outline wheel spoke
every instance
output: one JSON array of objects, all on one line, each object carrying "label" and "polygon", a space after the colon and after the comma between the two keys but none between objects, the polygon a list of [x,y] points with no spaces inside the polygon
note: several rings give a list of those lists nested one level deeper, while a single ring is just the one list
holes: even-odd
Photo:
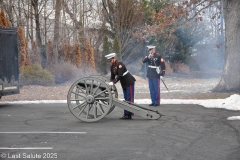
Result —
[{"label": "wheel spoke", "polygon": [[104,91],[100,92],[96,95],[95,94],[94,98],[108,90],[105,89]]},{"label": "wheel spoke", "polygon": [[100,103],[98,101],[95,103],[97,103],[104,106],[107,107],[108,107],[108,104],[104,104],[101,100]]},{"label": "wheel spoke", "polygon": [[108,97],[99,97],[95,98],[95,100],[108,100],[110,98]]},{"label": "wheel spoke", "polygon": [[94,95],[99,88],[100,86],[100,82],[99,84],[95,90],[92,95]]},{"label": "wheel spoke", "polygon": [[82,101],[86,98],[82,99],[72,99],[69,101]]},{"label": "wheel spoke", "polygon": [[78,105],[74,107],[73,106],[73,110],[77,108],[80,108],[78,109],[83,108],[83,105],[86,105],[86,101],[84,102],[83,103]]},{"label": "wheel spoke", "polygon": [[86,80],[84,80],[84,84],[86,89],[86,94],[89,95],[89,91],[87,87]]},{"label": "wheel spoke", "polygon": [[72,93],[79,96],[83,97],[87,96],[85,95],[86,96],[79,94],[81,93],[78,93],[73,91],[70,93]]},{"label": "wheel spoke", "polygon": [[86,119],[88,119],[89,113],[92,107],[92,104],[88,104],[88,108],[86,116]]},{"label": "wheel spoke", "polygon": [[97,118],[97,107],[94,102],[93,106],[94,106],[93,110],[94,118]]},{"label": "wheel spoke", "polygon": [[86,95],[84,91],[83,91],[81,86],[77,85],[76,88],[81,90],[82,92],[82,93]]},{"label": "wheel spoke", "polygon": [[91,92],[93,88],[93,79],[91,82],[91,86],[90,91]]},{"label": "wheel spoke", "polygon": [[86,107],[88,105],[86,104],[80,111],[78,114],[80,117],[80,115]]},{"label": "wheel spoke", "polygon": [[103,108],[102,108],[101,104],[96,102],[97,104],[96,103],[96,107],[103,115],[105,113]]}]

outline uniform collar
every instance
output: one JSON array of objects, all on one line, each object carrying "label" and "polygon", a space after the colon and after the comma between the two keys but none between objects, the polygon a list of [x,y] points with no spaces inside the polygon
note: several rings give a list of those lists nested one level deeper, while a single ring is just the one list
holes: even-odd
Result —
[{"label": "uniform collar", "polygon": [[118,62],[117,59],[113,64],[112,66],[116,66]]}]

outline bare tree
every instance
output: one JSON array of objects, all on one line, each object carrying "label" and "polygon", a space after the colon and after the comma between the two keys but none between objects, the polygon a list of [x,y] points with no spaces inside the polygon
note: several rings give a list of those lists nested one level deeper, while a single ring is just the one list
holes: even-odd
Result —
[{"label": "bare tree", "polygon": [[40,23],[41,25],[40,20],[40,14],[41,8],[39,11],[39,1],[37,0],[32,0],[31,3],[32,1],[32,5],[34,10],[34,14],[36,29],[35,31],[36,35],[36,40],[40,53],[42,61],[41,63],[43,68],[47,67],[46,66],[47,57],[46,54],[45,49],[43,45],[41,36]]},{"label": "bare tree", "polygon": [[239,75],[240,67],[240,62],[239,64],[240,56],[240,44],[239,46],[240,38],[240,23],[239,19],[240,15],[239,9],[240,7],[240,1],[238,0],[223,0],[224,17],[225,21],[225,49],[226,47],[225,54],[225,62],[223,71],[221,79],[219,83],[214,89],[213,91],[239,91],[240,89],[240,73]]},{"label": "bare tree", "polygon": [[133,34],[135,30],[136,30],[144,25],[143,13],[143,9],[141,3],[137,0],[120,0],[116,1],[110,0],[102,0],[103,8],[104,8],[104,12],[106,16],[106,22],[110,25],[111,29],[107,30],[107,35],[113,39],[116,37],[119,39],[120,43],[120,53],[123,58],[125,55],[125,60],[133,58],[132,52],[134,47],[138,48],[140,48],[136,46],[140,45],[133,39]]},{"label": "bare tree", "polygon": [[[54,31],[53,35],[54,33],[53,50],[54,54],[56,54],[55,58],[56,57],[57,58],[58,56],[58,51],[57,53],[59,40],[60,30],[60,15],[62,7],[62,0],[58,0],[56,1],[55,10],[55,14],[54,27]],[[55,59],[55,60],[57,63],[57,59]]]},{"label": "bare tree", "polygon": [[[213,90],[214,91],[222,92],[231,91],[239,91],[240,89],[240,75],[238,74],[240,70],[240,62],[239,64],[240,56],[240,44],[239,46],[240,38],[240,21],[238,20],[240,15],[239,9],[240,7],[240,1],[238,0],[213,0],[209,1],[205,0],[191,0],[192,3],[196,3],[198,7],[199,6],[202,6],[195,15],[199,15],[198,13],[207,8],[211,5],[221,2],[222,6],[225,23],[225,61],[223,70],[220,82],[218,84]],[[221,31],[221,35],[223,35],[223,31]]]}]

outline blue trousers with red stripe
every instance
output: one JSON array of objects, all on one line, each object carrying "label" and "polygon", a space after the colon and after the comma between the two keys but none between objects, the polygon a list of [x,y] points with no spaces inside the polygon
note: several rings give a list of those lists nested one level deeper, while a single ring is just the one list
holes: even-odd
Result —
[{"label": "blue trousers with red stripe", "polygon": [[150,95],[152,102],[152,104],[158,104],[156,105],[160,104],[160,78],[152,78],[154,79],[149,78],[148,80],[149,84]]},{"label": "blue trousers with red stripe", "polygon": [[[134,103],[134,83],[129,86],[125,88],[123,88],[123,92],[125,101],[128,101]],[[126,110],[124,110],[124,115],[132,115],[132,113]]]}]

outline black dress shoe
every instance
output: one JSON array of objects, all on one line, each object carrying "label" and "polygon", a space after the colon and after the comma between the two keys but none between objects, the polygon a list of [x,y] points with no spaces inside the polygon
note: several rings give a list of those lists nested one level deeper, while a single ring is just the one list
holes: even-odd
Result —
[{"label": "black dress shoe", "polygon": [[131,115],[124,115],[124,116],[119,119],[121,119],[125,120],[128,119],[132,119]]},{"label": "black dress shoe", "polygon": [[121,119],[128,119],[128,115],[124,115],[122,118],[118,118]]},{"label": "black dress shoe", "polygon": [[149,106],[154,106],[154,104],[149,104]]}]

